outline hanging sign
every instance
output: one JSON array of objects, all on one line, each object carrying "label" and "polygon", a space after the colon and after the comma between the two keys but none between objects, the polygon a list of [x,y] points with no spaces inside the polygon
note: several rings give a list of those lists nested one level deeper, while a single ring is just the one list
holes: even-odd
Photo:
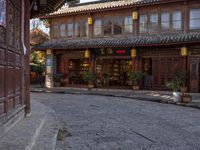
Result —
[{"label": "hanging sign", "polygon": [[6,0],[0,0],[0,26],[6,27]]},{"label": "hanging sign", "polygon": [[98,54],[100,55],[109,56],[129,56],[130,54],[130,49],[128,48],[102,48],[98,50]]}]

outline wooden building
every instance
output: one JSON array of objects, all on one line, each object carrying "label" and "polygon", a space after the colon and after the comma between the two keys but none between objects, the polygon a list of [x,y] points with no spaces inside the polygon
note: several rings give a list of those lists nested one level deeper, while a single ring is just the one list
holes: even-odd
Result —
[{"label": "wooden building", "polygon": [[[122,0],[119,1],[104,1],[81,4],[71,7],[66,6],[53,13],[52,13],[41,18],[48,20],[50,24],[50,28],[51,40],[35,47],[37,49],[46,50],[47,58],[47,64],[46,87],[53,87],[53,74],[57,73],[62,74],[62,86],[84,86],[85,82],[82,80],[81,73],[84,71],[92,70],[97,74],[96,87],[127,87],[128,84],[126,74],[129,70],[141,71],[145,73],[145,77],[141,85],[143,89],[150,89],[161,90],[166,89],[165,83],[172,79],[177,70],[185,70],[187,73],[187,82],[190,92],[200,92],[200,79],[199,77],[200,71],[200,5],[199,0]],[[152,85],[149,86],[148,79],[151,79]],[[85,54],[90,54],[89,58],[85,58]]]},{"label": "wooden building", "polygon": [[[23,118],[25,114],[29,114],[30,112],[29,80],[29,46],[30,42],[29,37],[29,21],[30,17],[32,17],[51,12],[56,10],[55,7],[59,6],[65,2],[64,0],[5,0],[0,0],[0,133],[0,137],[4,135],[16,122]],[[46,2],[46,4],[41,5],[41,2]]]}]

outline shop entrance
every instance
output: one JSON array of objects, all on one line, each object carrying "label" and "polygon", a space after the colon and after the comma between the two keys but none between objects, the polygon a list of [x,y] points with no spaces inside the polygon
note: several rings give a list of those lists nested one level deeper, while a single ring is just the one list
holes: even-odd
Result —
[{"label": "shop entrance", "polygon": [[200,92],[200,79],[199,81],[200,77],[200,59],[197,57],[193,57],[191,58],[190,59],[190,92],[196,92],[194,93]]},{"label": "shop entrance", "polygon": [[152,58],[144,58],[143,61],[143,66],[144,80],[143,84],[144,88],[152,88],[152,81],[153,83],[152,79],[153,81],[152,76]]},{"label": "shop entrance", "polygon": [[132,64],[130,59],[98,59],[96,63],[96,71],[97,79],[96,81],[97,87],[110,87],[108,86],[117,87],[125,87],[129,86],[128,77],[127,79],[127,74],[130,70],[131,72]]}]

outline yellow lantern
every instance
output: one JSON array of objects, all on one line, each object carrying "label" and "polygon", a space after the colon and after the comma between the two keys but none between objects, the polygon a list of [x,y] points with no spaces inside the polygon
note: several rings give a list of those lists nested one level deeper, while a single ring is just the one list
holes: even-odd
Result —
[{"label": "yellow lantern", "polygon": [[137,11],[133,11],[135,12],[132,12],[132,18],[133,20],[137,20],[138,19],[138,15]]},{"label": "yellow lantern", "polygon": [[93,23],[92,17],[88,17],[88,25],[92,25]]},{"label": "yellow lantern", "polygon": [[90,56],[90,51],[87,49],[85,52],[85,58],[89,58]]},{"label": "yellow lantern", "polygon": [[136,57],[136,49],[134,48],[132,49],[131,50],[131,57],[134,58]]},{"label": "yellow lantern", "polygon": [[181,48],[181,56],[187,56],[188,55],[188,51],[187,46],[186,48],[185,46]]}]

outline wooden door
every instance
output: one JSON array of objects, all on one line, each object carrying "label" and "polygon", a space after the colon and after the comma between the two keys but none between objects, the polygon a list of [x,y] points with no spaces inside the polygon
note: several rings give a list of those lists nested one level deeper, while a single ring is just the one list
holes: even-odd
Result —
[{"label": "wooden door", "polygon": [[152,70],[153,84],[153,88],[158,89],[166,89],[166,83],[172,80],[173,77],[176,72],[177,71],[183,69],[182,61],[181,57],[153,57],[152,60]]},{"label": "wooden door", "polygon": [[199,92],[199,66],[200,68],[199,64],[200,60],[199,62],[200,59],[196,58],[190,58],[190,92]]},{"label": "wooden door", "polygon": [[23,53],[21,41],[21,14],[22,8],[21,10],[22,3],[21,5],[21,0],[7,0],[6,3],[6,27],[0,26],[0,117],[5,116],[10,112],[11,112],[16,108],[20,107],[23,103],[22,99],[22,90],[23,72],[22,68]]}]

